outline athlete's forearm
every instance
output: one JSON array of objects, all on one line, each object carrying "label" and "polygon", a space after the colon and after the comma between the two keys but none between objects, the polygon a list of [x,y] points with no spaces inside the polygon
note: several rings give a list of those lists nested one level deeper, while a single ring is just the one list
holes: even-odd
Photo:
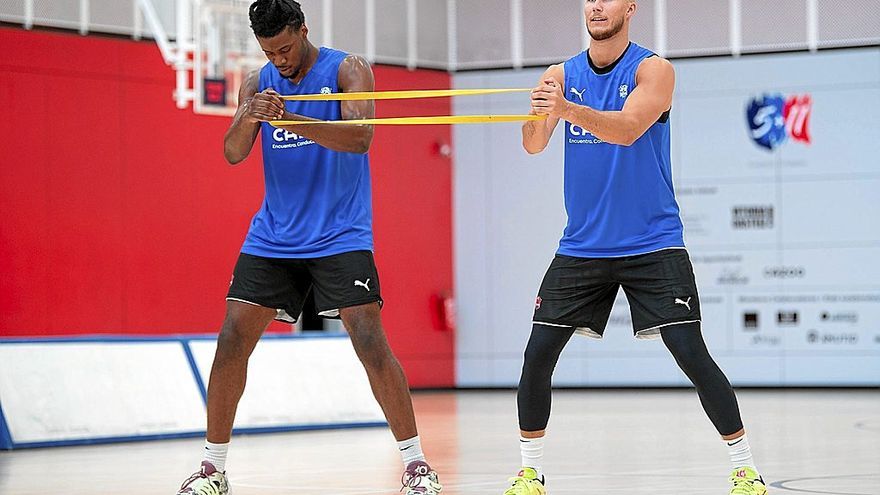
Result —
[{"label": "athlete's forearm", "polygon": [[543,122],[533,121],[527,121],[522,125],[523,147],[530,154],[535,154],[541,152],[545,148],[549,141],[549,137]]},{"label": "athlete's forearm", "polygon": [[[309,125],[301,125],[281,126],[282,128],[312,140],[324,147],[336,151],[364,154],[368,152],[372,141],[373,133],[373,126],[360,124],[311,124]],[[287,112],[285,113],[281,120],[304,120],[311,121],[318,120]]]},{"label": "athlete's forearm", "polygon": [[570,103],[562,114],[563,119],[584,129],[603,141],[613,144],[628,146],[634,143],[641,135],[637,131],[638,121],[621,111],[599,111],[586,106]]},{"label": "athlete's forearm", "polygon": [[249,154],[259,130],[259,123],[246,122],[241,116],[236,115],[233,123],[227,131],[224,138],[224,155],[229,164],[234,165],[244,160]]},{"label": "athlete's forearm", "polygon": [[553,131],[559,119],[554,117],[549,117],[545,120],[539,121],[527,121],[522,125],[523,147],[529,154],[537,154],[544,150],[552,137]]}]

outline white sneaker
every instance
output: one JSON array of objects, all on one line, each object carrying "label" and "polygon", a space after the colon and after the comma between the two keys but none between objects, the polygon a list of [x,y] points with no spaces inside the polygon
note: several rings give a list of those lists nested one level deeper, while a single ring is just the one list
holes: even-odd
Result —
[{"label": "white sneaker", "polygon": [[402,491],[407,495],[439,495],[442,489],[437,473],[426,463],[422,461],[416,461],[409,463],[401,479],[403,486]]},{"label": "white sneaker", "polygon": [[217,471],[215,467],[209,462],[203,461],[201,465],[201,469],[188,478],[183,484],[176,495],[225,495],[229,494],[228,481],[225,473]]}]

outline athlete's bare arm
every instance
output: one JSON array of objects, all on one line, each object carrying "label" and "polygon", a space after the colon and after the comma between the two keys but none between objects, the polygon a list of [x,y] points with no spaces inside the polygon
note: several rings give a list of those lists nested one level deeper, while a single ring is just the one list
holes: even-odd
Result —
[{"label": "athlete's bare arm", "polygon": [[[367,153],[371,145],[373,134],[373,126],[356,124],[316,124],[306,125],[282,126],[287,130],[308,138],[325,147],[337,151],[359,153]],[[361,57],[349,55],[340,65],[338,75],[338,84],[342,92],[369,92],[374,90],[374,79],[372,70],[368,62]],[[341,101],[341,116],[342,120],[366,119],[373,118],[375,114],[374,101]],[[317,120],[285,111],[281,119],[286,120]]]},{"label": "athlete's bare arm", "polygon": [[657,57],[651,57],[642,61],[636,73],[636,88],[629,96],[621,111],[599,111],[566,100],[561,87],[545,84],[532,92],[532,106],[535,113],[561,118],[581,127],[603,141],[614,144],[629,146],[639,138],[671,107],[675,81],[674,69],[667,60]]},{"label": "athlete's bare arm", "polygon": [[224,138],[224,154],[226,159],[230,164],[234,165],[245,159],[251,150],[260,127],[260,122],[272,120],[279,118],[283,112],[284,106],[283,101],[275,95],[265,92],[259,93],[259,70],[249,72],[239,91],[239,104],[232,123]]},{"label": "athlete's bare arm", "polygon": [[[558,116],[550,116],[546,120],[540,121],[528,121],[524,123],[522,127],[523,141],[523,146],[526,151],[531,154],[539,153],[544,150],[549,142],[560,119]],[[564,81],[564,66],[561,64],[551,66],[546,70],[542,77],[538,87],[532,90],[533,94],[541,88],[545,86],[554,84],[561,87]],[[536,110],[533,106],[529,113],[535,116]]]}]

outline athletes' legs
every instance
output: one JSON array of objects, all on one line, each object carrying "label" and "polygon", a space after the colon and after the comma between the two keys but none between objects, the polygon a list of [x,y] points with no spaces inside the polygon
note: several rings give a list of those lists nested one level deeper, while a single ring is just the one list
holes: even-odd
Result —
[{"label": "athletes' legs", "polygon": [[551,263],[543,279],[536,301],[531,334],[524,353],[524,361],[517,396],[520,435],[521,471],[513,478],[504,495],[541,495],[545,493],[542,466],[544,438],[551,410],[552,376],[562,351],[576,331],[594,338],[602,337],[619,286],[610,279],[610,265],[606,260],[580,258],[557,255]]},{"label": "athletes' legs", "polygon": [[344,325],[350,336],[355,351],[364,366],[368,376],[372,390],[385,415],[394,436],[399,442],[417,436],[417,430],[407,380],[399,363],[390,349],[381,323],[380,308],[377,302],[363,305],[340,309],[340,315]]},{"label": "athletes' legs", "polygon": [[555,327],[538,324],[534,324],[524,355],[524,362],[518,388],[517,401],[521,437],[520,442],[522,473],[520,476],[522,487],[517,488],[515,483],[511,489],[529,493],[529,490],[539,493],[543,486],[538,487],[538,482],[543,483],[542,463],[545,431],[550,417],[552,394],[552,375],[561,353],[575,331],[574,327]]},{"label": "athletes' legs", "polygon": [[661,331],[662,340],[682,370],[694,384],[703,407],[718,432],[726,439],[735,439],[743,435],[743,426],[735,394],[728,380],[710,355],[702,336],[699,322],[664,327]]},{"label": "athletes' legs", "polygon": [[692,265],[686,250],[674,249],[617,260],[617,272],[630,304],[635,332],[638,338],[661,338],[682,370],[695,386],[703,408],[727,445],[731,462],[735,469],[731,480],[734,485],[732,493],[739,495],[764,495],[767,489],[754,467],[750,449],[744,430],[735,394],[728,380],[708,352],[700,330],[701,313],[700,302]]},{"label": "athletes' legs", "polygon": [[[521,433],[524,438],[537,438],[543,436],[549,419],[551,406],[551,381],[553,372],[563,349],[574,333],[574,327],[563,328],[534,324],[524,355],[524,361],[517,396],[518,411]],[[529,465],[523,467],[539,467]]]},{"label": "athletes' legs", "polygon": [[227,301],[227,313],[218,340],[208,388],[207,413],[207,440],[201,469],[183,482],[178,494],[209,493],[224,495],[228,494],[228,484],[225,474],[226,457],[236,410],[245,386],[248,360],[257,342],[265,329],[275,316],[277,310],[236,301]]},{"label": "athletes' legs", "polygon": [[350,336],[353,347],[367,374],[372,391],[386,418],[397,443],[405,469],[402,481],[405,495],[437,495],[442,489],[437,475],[425,461],[415,421],[407,380],[399,363],[389,347],[381,321],[380,313],[382,302],[378,272],[371,251],[354,251],[332,256],[310,260],[307,264],[312,278],[316,307],[321,315],[327,317],[339,317]]},{"label": "athletes' legs", "polygon": [[220,444],[229,442],[236,410],[245,386],[248,360],[263,332],[276,315],[277,310],[235,301],[228,301],[226,317],[219,335],[208,387],[207,411],[208,409],[207,438],[209,443]]},{"label": "athletes' legs", "polygon": [[236,410],[245,386],[249,358],[266,327],[275,318],[292,319],[291,315],[298,315],[310,285],[308,274],[302,266],[290,261],[260,257],[242,253],[236,263],[227,298],[227,312],[219,335],[208,387],[207,408],[207,437],[201,469],[185,481],[177,494],[210,493],[225,495],[228,489],[225,473],[225,463]]},{"label": "athletes' legs", "polygon": [[607,260],[580,258],[557,255],[551,263],[542,281],[536,301],[532,331],[524,355],[524,362],[518,392],[518,406],[520,427],[524,438],[542,437],[550,415],[552,373],[564,347],[576,331],[595,338],[601,338],[608,320],[619,286],[611,280],[610,264]]},{"label": "athletes' legs", "polygon": [[405,469],[402,479],[404,495],[438,495],[442,489],[437,473],[430,468],[425,459],[418,434],[407,379],[398,361],[390,349],[381,323],[379,302],[373,302],[355,306],[340,308],[339,315],[350,336],[355,351],[366,371],[372,391],[386,418],[397,443]]},{"label": "athletes' legs", "polygon": [[703,408],[727,445],[731,464],[734,470],[730,480],[734,485],[731,494],[742,495],[766,495],[766,487],[756,468],[742,422],[735,394],[728,380],[708,352],[700,331],[699,322],[664,327],[661,331],[662,340],[674,357],[678,365],[695,386]]}]

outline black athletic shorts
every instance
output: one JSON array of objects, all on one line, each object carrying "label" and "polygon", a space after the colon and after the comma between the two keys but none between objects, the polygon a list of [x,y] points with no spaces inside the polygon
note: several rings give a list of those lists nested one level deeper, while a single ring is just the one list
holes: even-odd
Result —
[{"label": "black athletic shorts", "polygon": [[701,321],[700,306],[692,265],[686,249],[668,249],[647,254],[615,258],[581,258],[557,255],[545,275],[537,297],[533,323],[554,327],[575,327],[579,334],[601,339],[609,318],[618,290],[622,286],[630,306],[634,333],[637,338],[657,338],[661,328],[676,324]]},{"label": "black athletic shorts", "polygon": [[304,259],[282,258],[267,258],[242,253],[236,263],[230,288],[226,299],[271,308],[277,310],[277,320],[294,324],[301,312],[305,301],[313,292],[316,309],[322,317],[339,318],[339,309],[376,302],[382,305],[378,275],[372,252],[368,251],[355,251],[325,257]]}]

